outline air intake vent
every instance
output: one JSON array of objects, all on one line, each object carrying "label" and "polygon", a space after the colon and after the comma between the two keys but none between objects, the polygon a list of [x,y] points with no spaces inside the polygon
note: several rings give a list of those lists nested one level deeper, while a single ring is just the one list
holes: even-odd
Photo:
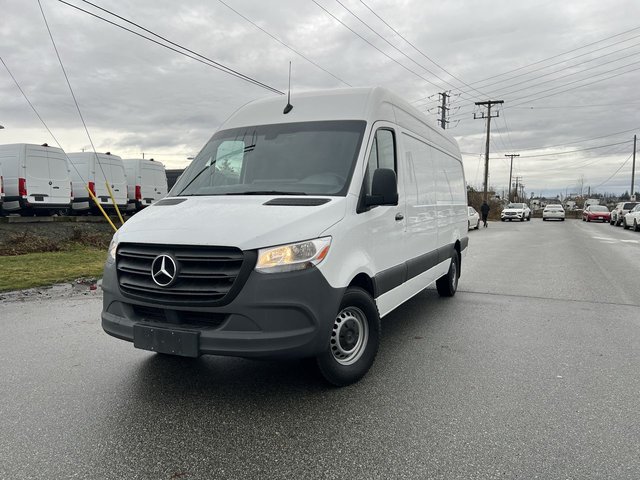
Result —
[{"label": "air intake vent", "polygon": [[[184,306],[217,306],[229,303],[237,295],[256,263],[256,252],[243,252],[237,248],[123,243],[119,245],[116,258],[118,280],[121,292],[128,297],[167,305]],[[159,255],[167,255],[174,260],[176,267],[175,272],[171,272],[176,278],[170,282],[160,282],[169,285],[165,287],[158,285],[154,280],[152,274],[152,264]]]}]

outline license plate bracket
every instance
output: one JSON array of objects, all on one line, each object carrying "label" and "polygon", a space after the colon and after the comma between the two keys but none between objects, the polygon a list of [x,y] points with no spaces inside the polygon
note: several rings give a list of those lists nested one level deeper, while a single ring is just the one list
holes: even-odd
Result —
[{"label": "license plate bracket", "polygon": [[145,325],[135,324],[133,330],[134,347],[155,352],[195,358],[199,356],[199,332],[161,328]]}]

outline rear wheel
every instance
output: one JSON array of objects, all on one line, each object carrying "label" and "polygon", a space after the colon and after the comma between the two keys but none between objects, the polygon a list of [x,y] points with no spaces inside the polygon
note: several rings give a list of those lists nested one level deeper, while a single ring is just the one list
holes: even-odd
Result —
[{"label": "rear wheel", "polygon": [[319,369],[324,378],[330,383],[337,386],[345,386],[356,382],[364,376],[373,364],[378,349],[381,328],[379,314],[373,298],[364,290],[358,287],[349,287],[346,291],[341,302],[338,314],[334,320],[330,339],[327,351],[317,356],[316,361]]},{"label": "rear wheel", "polygon": [[638,225],[637,220],[634,219],[633,230],[637,232],[638,231],[640,231],[640,229]]},{"label": "rear wheel", "polygon": [[452,258],[448,273],[441,277],[436,281],[436,285],[439,295],[445,297],[450,297],[454,296],[457,290],[459,275],[460,277],[459,266],[459,260],[457,251]]}]

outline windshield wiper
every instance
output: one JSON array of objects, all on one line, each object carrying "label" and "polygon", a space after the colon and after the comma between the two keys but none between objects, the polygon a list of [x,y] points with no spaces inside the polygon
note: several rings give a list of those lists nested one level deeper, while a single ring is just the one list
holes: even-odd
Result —
[{"label": "windshield wiper", "polygon": [[262,190],[260,191],[256,191],[234,192],[226,193],[223,195],[308,195],[304,192],[283,191],[273,190]]}]

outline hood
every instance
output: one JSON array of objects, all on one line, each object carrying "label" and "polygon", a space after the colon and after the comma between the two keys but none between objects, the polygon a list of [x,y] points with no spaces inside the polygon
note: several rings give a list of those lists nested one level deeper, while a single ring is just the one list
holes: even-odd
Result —
[{"label": "hood", "polygon": [[520,213],[524,212],[525,209],[523,208],[505,208],[504,210],[503,208],[503,213]]},{"label": "hood", "polygon": [[[181,203],[173,204],[168,198],[143,210],[130,219],[118,230],[118,240],[122,242],[230,246],[248,250],[315,238],[344,217],[346,209],[346,197],[332,197],[328,202],[321,205],[264,205],[278,196],[208,196],[173,198]],[[284,200],[295,203],[300,198],[286,196]]]}]

